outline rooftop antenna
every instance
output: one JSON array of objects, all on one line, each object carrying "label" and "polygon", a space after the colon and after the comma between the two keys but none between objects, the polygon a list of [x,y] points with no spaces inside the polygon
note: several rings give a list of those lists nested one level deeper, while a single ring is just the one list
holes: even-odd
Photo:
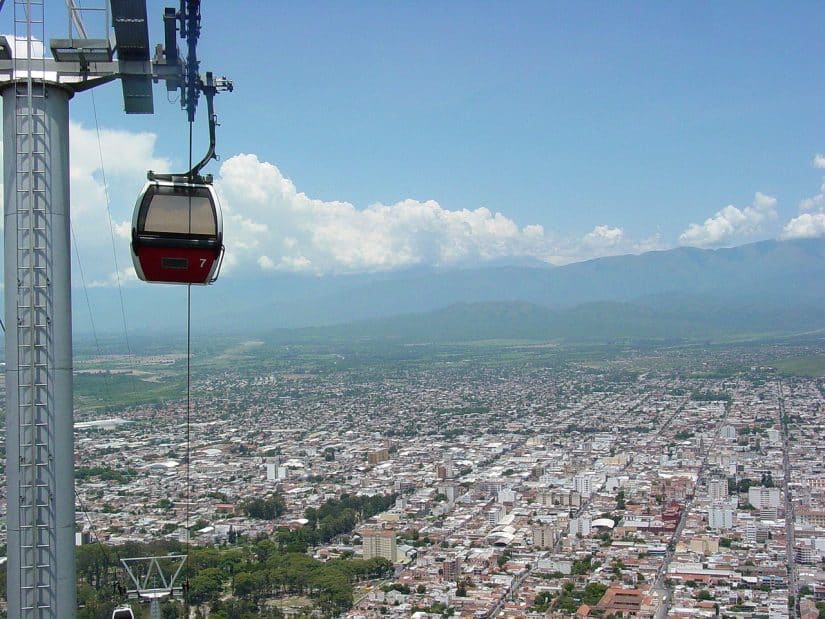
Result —
[{"label": "rooftop antenna", "polygon": [[[10,8],[0,0],[0,8],[13,11],[14,37],[0,37],[0,94],[3,98],[4,184],[4,266],[6,335],[6,465],[8,496],[7,595],[9,617],[39,619],[73,618],[76,614],[76,587],[74,557],[75,516],[73,440],[69,172],[69,100],[77,93],[120,78],[125,113],[153,113],[152,82],[164,81],[169,91],[180,89],[189,120],[193,120],[204,81],[199,77],[196,49],[200,26],[200,0],[181,0],[180,9],[164,9],[164,45],[159,45],[151,58],[145,0],[109,0],[97,9],[79,8],[73,0],[66,0],[69,13],[68,38],[49,40],[50,58],[45,49],[45,0],[14,0]],[[104,14],[106,32],[99,38],[90,38],[81,16],[90,10]],[[177,28],[189,44],[186,64],[178,57]],[[231,82],[224,79],[215,84],[215,90],[231,90]],[[109,18],[114,31],[114,42],[109,36]]]}]

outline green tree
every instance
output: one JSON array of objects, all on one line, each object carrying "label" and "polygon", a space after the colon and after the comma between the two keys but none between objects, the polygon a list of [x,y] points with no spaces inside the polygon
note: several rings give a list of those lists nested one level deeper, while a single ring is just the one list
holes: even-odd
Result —
[{"label": "green tree", "polygon": [[252,498],[241,502],[240,507],[243,512],[250,518],[266,520],[272,520],[283,514],[286,510],[286,506],[283,498],[279,493],[274,493],[265,498]]},{"label": "green tree", "polygon": [[587,584],[582,594],[582,602],[591,606],[595,606],[603,596],[607,589],[606,585],[599,583],[592,582]]},{"label": "green tree", "polygon": [[190,579],[189,600],[196,605],[202,604],[219,596],[222,590],[224,581],[224,573],[218,568],[213,567],[202,570]]},{"label": "green tree", "polygon": [[255,594],[260,591],[263,586],[263,578],[261,574],[256,572],[242,572],[235,575],[234,580],[234,593],[237,597],[242,598],[252,597]]}]

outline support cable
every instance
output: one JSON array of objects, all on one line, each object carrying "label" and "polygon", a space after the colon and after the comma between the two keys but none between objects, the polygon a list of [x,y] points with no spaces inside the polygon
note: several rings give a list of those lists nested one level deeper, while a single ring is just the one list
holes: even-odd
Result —
[{"label": "support cable", "polygon": [[[191,417],[191,283],[187,283],[187,312],[186,323],[187,327],[186,346],[186,451],[186,466],[185,470],[186,482],[186,576],[184,583],[184,606],[187,617],[189,613],[189,578],[191,567],[190,552],[191,548],[190,539],[190,513],[191,491],[190,468],[191,456],[190,452],[191,438],[191,427],[190,423]],[[193,123],[190,119],[189,126],[189,165],[191,170],[192,163],[193,141]],[[191,232],[191,223],[192,211],[190,194],[189,217],[189,227]]]},{"label": "support cable", "polygon": [[[102,152],[102,146],[93,91],[92,100],[99,157],[104,190],[105,203],[113,246],[113,252],[118,283],[126,344],[130,362],[132,357],[129,345],[124,306],[114,243],[114,230],[111,216],[108,186]],[[74,227],[70,225],[72,240],[79,273],[89,315],[91,328],[96,351],[99,356],[103,354],[96,328],[93,311]],[[105,557],[108,553],[108,546],[104,545],[96,528],[76,487],[74,491],[77,502],[89,526],[90,532],[95,542],[103,552]],[[117,561],[116,565],[120,565],[121,557],[118,546],[112,545]],[[134,373],[130,372],[134,390]]]},{"label": "support cable", "polygon": [[113,220],[110,207],[110,201],[108,185],[103,160],[102,148],[94,91],[92,90],[91,97],[98,147],[101,171],[103,183],[106,209],[109,225],[113,256],[115,268],[115,273],[120,305],[123,331],[127,354],[132,371],[130,372],[133,392],[137,394],[137,389],[134,376],[135,367],[134,358],[130,344],[128,333],[127,320],[120,271],[117,256],[116,244]]},{"label": "support cable", "polygon": [[[74,251],[83,290],[87,307],[89,313],[89,317],[95,349],[99,357],[103,357],[103,352],[99,340],[96,328],[95,322],[81,259],[74,227],[70,224],[70,228]],[[107,400],[111,398],[111,392],[110,390],[111,376],[104,376],[105,396]]]},{"label": "support cable", "polygon": [[90,323],[92,331],[93,339],[97,353],[101,355],[101,349],[97,333],[89,295],[87,287],[83,268],[74,227],[70,224],[70,228],[75,255],[82,286],[87,307],[89,314]]},{"label": "support cable", "polygon": [[[116,567],[122,564],[122,557],[116,544],[107,546],[102,542],[99,534],[89,514],[81,497],[76,488],[74,489],[76,500],[89,526],[90,533],[94,540],[94,543],[98,545],[103,555],[107,560],[110,547],[113,550],[117,560]],[[117,591],[121,597],[125,596],[125,588],[118,583]],[[108,565],[107,567],[107,576],[108,574]],[[95,583],[99,586],[100,583]]]}]

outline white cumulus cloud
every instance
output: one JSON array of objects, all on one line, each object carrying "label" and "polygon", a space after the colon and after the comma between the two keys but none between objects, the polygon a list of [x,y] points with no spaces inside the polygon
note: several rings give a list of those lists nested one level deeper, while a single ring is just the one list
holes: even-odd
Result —
[{"label": "white cumulus cloud", "polygon": [[813,196],[804,199],[799,202],[799,211],[811,211],[822,210],[825,205],[825,184],[820,186],[819,193]]},{"label": "white cumulus cloud", "polygon": [[[813,238],[825,236],[825,182],[820,187],[818,193],[800,201],[799,206],[800,213],[785,224],[780,234],[780,239]],[[816,154],[813,161],[814,168],[825,168],[825,155]]]},{"label": "white cumulus cloud", "polygon": [[713,247],[750,239],[764,232],[767,223],[771,222],[777,218],[776,198],[757,191],[752,204],[741,209],[731,205],[726,206],[701,224],[692,223],[679,235],[679,244],[700,247]]},{"label": "white cumulus cloud", "polygon": [[825,213],[804,213],[790,220],[783,228],[780,238],[785,239],[808,238],[813,238],[825,236]]},{"label": "white cumulus cloud", "polygon": [[348,202],[315,200],[302,192],[272,164],[260,161],[254,154],[233,156],[222,164],[218,184],[224,202],[228,265],[253,262],[264,270],[305,271],[318,273],[386,270],[419,264],[446,265],[511,256],[540,256],[546,248],[547,240],[543,227],[535,224],[521,228],[506,216],[483,207],[472,210],[447,210],[434,200],[423,201],[408,199],[392,204],[372,204],[360,210]]},{"label": "white cumulus cloud", "polygon": [[595,257],[660,249],[663,245],[658,234],[641,241],[629,239],[622,228],[600,224],[581,237],[563,237],[546,232],[541,224],[529,224],[521,227],[504,214],[481,207],[475,209],[449,210],[434,200],[407,199],[391,204],[376,203],[360,209],[348,202],[318,200],[304,194],[273,164],[261,161],[253,154],[241,154],[223,162],[216,183],[224,204],[224,223],[227,254],[224,268],[230,273],[245,264],[267,271],[285,271],[321,274],[388,270],[416,265],[444,266],[475,263],[510,257],[529,257],[555,264],[564,264]]},{"label": "white cumulus cloud", "polygon": [[599,249],[610,248],[620,245],[624,239],[624,231],[620,228],[612,227],[605,225],[599,225],[583,237],[583,245]]},{"label": "white cumulus cloud", "polygon": [[[389,270],[416,265],[448,266],[476,264],[511,257],[530,257],[553,264],[565,264],[590,258],[664,248],[659,234],[640,241],[629,238],[622,227],[601,224],[578,236],[555,234],[536,222],[520,226],[506,214],[485,208],[450,210],[434,200],[405,199],[391,204],[377,203],[362,208],[345,201],[320,201],[302,192],[274,165],[247,153],[227,159],[220,168],[214,182],[223,202],[226,253],[222,272],[225,277],[256,270],[271,272],[282,271],[318,274]],[[85,284],[94,288],[135,281],[129,249],[132,211],[148,170],[170,171],[173,163],[156,153],[156,135],[90,127],[71,121],[71,195],[74,265],[83,267]]]},{"label": "white cumulus cloud", "polygon": [[667,248],[667,246],[658,232],[646,238],[635,240],[629,237],[622,228],[605,225],[598,225],[580,237],[557,238],[548,247],[556,253],[544,259],[557,266],[594,258],[625,254],[638,254]]},{"label": "white cumulus cloud", "polygon": [[72,229],[77,249],[74,261],[80,260],[89,286],[109,286],[121,282],[135,280],[129,249],[132,213],[137,195],[145,182],[147,170],[168,171],[172,165],[168,160],[155,154],[156,135],[90,127],[70,121],[70,176]]},{"label": "white cumulus cloud", "polygon": [[109,288],[127,284],[131,282],[136,282],[139,280],[131,262],[127,266],[112,272],[100,279],[93,279],[86,282],[87,287],[92,288]]}]

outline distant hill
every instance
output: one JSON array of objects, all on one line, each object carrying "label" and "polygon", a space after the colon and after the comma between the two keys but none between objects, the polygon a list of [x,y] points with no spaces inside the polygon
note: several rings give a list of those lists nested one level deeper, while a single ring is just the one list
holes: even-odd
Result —
[{"label": "distant hill", "polygon": [[462,303],[425,313],[401,315],[340,325],[290,330],[279,335],[285,339],[317,338],[390,338],[414,342],[450,342],[511,339],[570,342],[584,342],[626,340],[716,340],[740,337],[762,337],[816,331],[825,337],[825,320],[820,309],[781,308],[761,309],[715,305],[711,299],[694,299],[682,309],[611,301],[586,303],[576,307],[558,310],[522,302]]},{"label": "distant hill", "polygon": [[[729,331],[793,331],[823,327],[825,312],[825,238],[789,241],[767,241],[726,249],[709,250],[686,248],[596,259],[561,267],[508,265],[460,269],[418,268],[400,272],[320,277],[284,274],[226,277],[208,289],[193,289],[193,328],[195,332],[254,334],[282,328],[299,328],[347,324],[352,331],[423,333],[422,328],[445,335],[498,333],[497,337],[517,337],[521,334],[538,333],[609,337],[621,333],[655,337],[676,333],[691,336]],[[185,291],[181,288],[145,285],[124,290],[130,328],[148,332],[183,329],[185,313]],[[115,290],[94,289],[89,291],[98,331],[120,329],[120,311]],[[75,293],[75,322],[77,332],[88,331],[88,314],[82,294]]]}]

